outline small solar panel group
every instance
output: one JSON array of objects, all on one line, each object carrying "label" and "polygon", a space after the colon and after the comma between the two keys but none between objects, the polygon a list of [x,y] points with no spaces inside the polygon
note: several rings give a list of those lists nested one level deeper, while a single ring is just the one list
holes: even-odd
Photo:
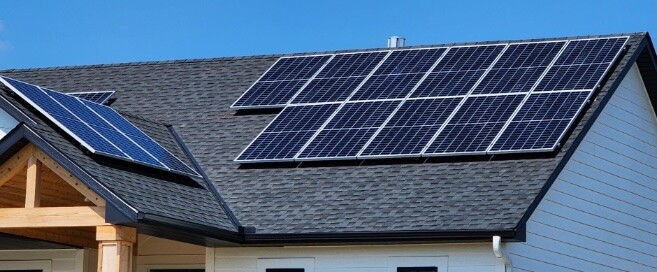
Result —
[{"label": "small solar panel group", "polygon": [[99,104],[106,104],[110,98],[111,98],[114,93],[114,91],[100,91],[96,92],[82,92],[68,93],[66,94],[70,95],[89,101]]},{"label": "small solar panel group", "polygon": [[110,107],[73,96],[2,76],[0,81],[25,101],[38,110],[92,153],[111,157],[185,175],[199,176],[195,171]]},{"label": "small solar panel group", "polygon": [[241,109],[271,107],[285,107],[270,124],[235,160],[241,162],[292,161],[417,156],[441,156],[459,154],[480,154],[553,151],[624,47],[627,37],[606,38],[411,49],[405,49],[281,58],[233,104],[233,108]]}]

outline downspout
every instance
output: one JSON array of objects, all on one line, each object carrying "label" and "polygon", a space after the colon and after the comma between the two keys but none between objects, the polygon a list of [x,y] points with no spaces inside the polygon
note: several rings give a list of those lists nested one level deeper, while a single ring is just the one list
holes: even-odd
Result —
[{"label": "downspout", "polygon": [[501,237],[499,236],[493,236],[492,243],[493,250],[494,254],[497,259],[502,265],[503,270],[500,271],[506,271],[506,268],[511,266],[511,262],[507,254],[505,253],[501,247]]}]

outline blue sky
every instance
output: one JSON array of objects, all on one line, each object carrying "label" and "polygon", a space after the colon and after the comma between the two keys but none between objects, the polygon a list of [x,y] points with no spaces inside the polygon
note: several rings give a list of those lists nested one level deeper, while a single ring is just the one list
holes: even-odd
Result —
[{"label": "blue sky", "polygon": [[397,35],[405,37],[408,45],[564,36],[649,31],[654,38],[657,30],[657,0],[610,0],[572,1],[556,0],[543,1],[521,0],[400,1],[372,0],[289,1],[283,0],[257,1],[163,1],[0,0],[0,69],[62,66],[142,61],[234,56],[379,47],[385,46],[387,37]]}]

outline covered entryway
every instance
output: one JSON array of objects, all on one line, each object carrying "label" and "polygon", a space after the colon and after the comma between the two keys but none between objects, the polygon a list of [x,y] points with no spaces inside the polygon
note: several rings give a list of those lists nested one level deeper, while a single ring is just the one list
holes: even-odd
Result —
[{"label": "covered entryway", "polygon": [[[106,223],[105,216],[106,201],[85,185],[46,154],[31,144],[27,144],[0,166],[0,233],[9,234],[83,248],[97,248],[97,271],[108,272],[127,272],[133,270],[134,245],[137,240],[137,232],[135,228]],[[12,269],[12,263],[5,263],[6,268],[0,267],[2,271],[21,270],[49,271],[49,267],[42,263],[25,261],[13,263],[17,267]]]}]

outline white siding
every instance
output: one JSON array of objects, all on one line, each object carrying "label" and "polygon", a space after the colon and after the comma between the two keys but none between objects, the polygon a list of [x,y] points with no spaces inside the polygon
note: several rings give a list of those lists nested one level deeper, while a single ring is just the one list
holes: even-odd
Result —
[{"label": "white siding", "polygon": [[514,271],[657,271],[657,119],[649,101],[636,64],[626,77],[548,192],[527,223],[527,241],[523,243],[510,243],[505,247],[511,258]]},{"label": "white siding", "polygon": [[54,249],[52,250],[22,250],[18,251],[4,250],[0,250],[0,270],[21,269],[19,270],[30,269],[42,269],[46,272],[48,271],[57,272],[86,272],[85,268],[85,264],[88,260],[87,256],[95,256],[92,251],[81,249]]},{"label": "white siding", "polygon": [[295,257],[299,260],[305,260],[299,264],[304,266],[308,257],[313,259],[315,272],[388,272],[396,264],[410,264],[407,266],[424,266],[430,263],[436,264],[440,272],[445,271],[445,266],[449,272],[468,272],[472,271],[485,272],[499,271],[500,264],[494,257],[491,243],[483,243],[479,244],[452,244],[430,245],[397,245],[375,246],[343,246],[309,247],[261,247],[239,248],[218,248],[208,249],[208,254],[215,257],[207,262],[206,271],[225,272],[259,272],[258,260],[269,259],[289,259],[292,263]]},{"label": "white siding", "polygon": [[2,138],[18,124],[17,119],[16,121],[13,117],[3,110],[0,109],[0,138]]}]

